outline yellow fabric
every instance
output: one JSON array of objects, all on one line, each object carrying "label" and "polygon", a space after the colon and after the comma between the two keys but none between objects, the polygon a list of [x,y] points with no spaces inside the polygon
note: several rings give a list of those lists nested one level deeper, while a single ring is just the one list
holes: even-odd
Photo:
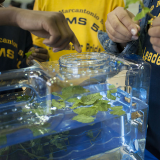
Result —
[{"label": "yellow fabric", "polygon": [[[98,52],[103,51],[103,49],[97,37],[97,30],[101,30],[105,31],[105,22],[107,18],[107,14],[113,10],[117,7],[120,6],[124,7],[124,1],[122,0],[35,0],[34,10],[47,11],[51,11],[62,12],[65,16],[71,29],[72,29],[79,41],[82,47],[82,52]],[[55,53],[52,50],[52,48],[48,47],[42,43],[44,39],[37,37],[34,35],[32,35],[34,45],[48,49],[50,57],[51,57],[50,60],[58,60],[60,56],[65,55],[63,54],[75,53],[76,51],[73,46],[71,43],[71,47],[72,46],[70,50],[65,50]]]}]

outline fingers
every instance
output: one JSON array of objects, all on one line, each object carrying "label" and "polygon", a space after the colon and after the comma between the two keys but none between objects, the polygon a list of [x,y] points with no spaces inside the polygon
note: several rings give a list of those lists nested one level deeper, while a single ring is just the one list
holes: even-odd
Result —
[{"label": "fingers", "polygon": [[[48,46],[53,47],[53,51],[56,52],[57,52],[64,49],[68,46],[70,42],[72,42],[75,48],[78,52],[81,52],[81,48],[79,43],[76,37],[73,32],[70,28],[63,14],[59,13],[58,13],[56,18],[56,20],[54,16],[54,21],[53,21],[50,23],[47,24],[49,25],[44,28],[49,31],[50,36],[49,38],[44,40],[43,43],[47,45]],[[56,27],[56,31],[55,29]]]},{"label": "fingers", "polygon": [[105,24],[106,28],[106,30],[109,36],[112,41],[120,43],[124,43],[128,42],[132,40],[137,40],[138,38],[137,34],[140,29],[141,28],[137,25],[138,23],[139,22],[134,22],[133,19],[134,15],[130,12],[126,10],[125,11],[123,7],[117,7],[114,11],[110,12],[107,16],[107,20]]},{"label": "fingers", "polygon": [[36,48],[32,47],[30,50],[34,52],[28,57],[29,62],[30,61],[34,59],[38,60],[39,62],[43,62],[48,60],[49,59],[49,55],[47,50],[42,48]]}]

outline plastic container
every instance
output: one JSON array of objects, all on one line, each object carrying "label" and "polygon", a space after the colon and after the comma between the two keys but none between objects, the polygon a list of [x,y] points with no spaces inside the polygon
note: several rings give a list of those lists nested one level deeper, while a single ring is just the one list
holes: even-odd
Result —
[{"label": "plastic container", "polygon": [[31,160],[36,159],[73,160],[111,160],[127,160],[144,159],[144,154],[146,135],[148,108],[148,101],[150,78],[150,65],[141,59],[135,61],[132,59],[120,58],[104,52],[99,53],[94,52],[90,53],[72,54],[62,56],[58,62],[47,62],[40,64],[35,61],[33,66],[23,69],[9,71],[1,73],[0,78],[0,160]]}]

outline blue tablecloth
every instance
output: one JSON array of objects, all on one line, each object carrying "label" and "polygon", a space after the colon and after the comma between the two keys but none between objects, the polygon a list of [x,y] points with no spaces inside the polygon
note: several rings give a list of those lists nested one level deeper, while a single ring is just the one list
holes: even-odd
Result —
[{"label": "blue tablecloth", "polygon": [[145,159],[143,160],[159,160],[147,150],[145,150]]}]

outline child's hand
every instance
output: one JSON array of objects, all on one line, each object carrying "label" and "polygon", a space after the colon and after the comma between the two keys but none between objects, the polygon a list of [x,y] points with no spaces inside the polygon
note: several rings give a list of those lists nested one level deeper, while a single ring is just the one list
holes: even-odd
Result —
[{"label": "child's hand", "polygon": [[150,35],[150,41],[154,50],[158,53],[160,53],[160,17],[158,17],[154,19],[152,23],[152,27],[148,30],[148,34]]},{"label": "child's hand", "polygon": [[79,43],[75,35],[71,29],[70,28],[63,14],[59,12],[53,12],[31,11],[20,9],[14,9],[16,12],[15,16],[16,24],[23,29],[28,30],[32,33],[39,37],[45,38],[46,39],[42,42],[46,45],[50,47],[53,47],[53,51],[56,52],[63,50],[67,48],[70,42],[72,42],[75,48],[78,52],[81,52],[81,48]]},{"label": "child's hand", "polygon": [[29,51],[32,51],[32,54],[26,59],[26,63],[29,65],[32,59],[33,60],[34,59],[40,62],[44,62],[48,60],[49,59],[49,55],[47,50],[42,48],[36,48],[32,47]]},{"label": "child's hand", "polygon": [[117,8],[108,14],[106,24],[105,22],[106,30],[110,39],[115,42],[120,43],[126,43],[132,40],[136,40],[138,39],[138,35],[137,35],[140,30],[140,28],[138,24],[138,22],[134,22],[133,19],[134,19],[134,15],[130,12],[126,10],[125,11],[123,7],[117,7]]}]

